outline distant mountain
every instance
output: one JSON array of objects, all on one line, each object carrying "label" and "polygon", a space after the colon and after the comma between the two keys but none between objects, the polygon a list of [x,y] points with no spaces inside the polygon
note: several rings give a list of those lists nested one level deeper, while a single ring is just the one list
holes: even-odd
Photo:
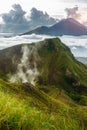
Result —
[{"label": "distant mountain", "polygon": [[64,19],[50,27],[46,27],[44,26],[40,27],[28,32],[27,32],[22,35],[28,35],[33,33],[38,34],[55,35],[53,36],[67,35],[75,35],[73,36],[87,35],[87,27],[80,23],[74,19],[70,18],[66,19]]}]

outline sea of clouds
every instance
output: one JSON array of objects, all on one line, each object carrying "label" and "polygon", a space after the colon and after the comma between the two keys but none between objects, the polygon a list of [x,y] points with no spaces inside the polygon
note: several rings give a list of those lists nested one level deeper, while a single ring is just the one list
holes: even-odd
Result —
[{"label": "sea of clouds", "polygon": [[[9,34],[0,34],[0,50],[13,46],[20,44],[24,43],[23,44],[27,43],[31,44],[29,43],[41,41],[47,38],[53,38],[52,36],[42,35],[38,35],[34,34],[30,35],[17,36],[13,37],[8,37],[11,35]],[[71,50],[74,55],[74,56],[79,57],[87,57],[87,36],[59,36],[59,37],[63,43],[67,45]]]}]

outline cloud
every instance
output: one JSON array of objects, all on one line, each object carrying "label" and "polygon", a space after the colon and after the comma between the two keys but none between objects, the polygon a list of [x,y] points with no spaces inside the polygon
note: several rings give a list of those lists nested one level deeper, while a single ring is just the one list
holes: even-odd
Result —
[{"label": "cloud", "polygon": [[27,28],[28,23],[25,18],[24,15],[25,17],[26,12],[22,10],[21,6],[18,4],[14,4],[12,7],[12,11],[11,9],[9,13],[6,13],[2,14],[2,18],[4,22],[4,29],[3,27],[4,31],[6,28],[7,32],[11,32],[14,31],[14,33],[19,32],[23,31],[21,30],[26,30]]},{"label": "cloud", "polygon": [[16,4],[12,6],[14,8],[8,13],[2,14],[2,17],[5,23],[11,23],[15,24],[15,22],[19,24],[19,23],[24,22],[24,15],[26,12],[22,10],[21,6],[18,4]]},{"label": "cloud", "polygon": [[[50,36],[46,36],[46,35],[36,35],[36,34],[31,34],[31,35],[24,35],[24,36],[15,36],[15,37],[8,37],[8,35],[11,35],[11,34],[5,33],[4,35],[5,35],[5,37],[3,37],[3,34],[0,33],[0,35],[1,37],[0,37],[0,50],[13,46],[24,43],[23,44],[27,44],[28,43],[28,44],[33,42],[38,42],[41,41],[47,38],[54,38]],[[6,37],[7,36],[7,37]],[[7,38],[8,37],[8,38]]]},{"label": "cloud", "polygon": [[1,17],[4,23],[3,25],[2,23],[2,27],[0,23],[1,30],[3,30],[3,32],[10,32],[17,33],[21,33],[32,30],[33,29],[37,27],[38,26],[42,26],[42,25],[46,26],[47,25],[51,25],[57,22],[56,21],[56,20],[50,17],[46,12],[44,14],[43,11],[40,11],[35,8],[32,8],[31,10],[31,14],[29,14],[26,18],[26,14],[27,14],[22,8],[20,5],[21,4],[15,4],[12,6],[12,10],[11,10],[7,13],[2,14]]},{"label": "cloud", "polygon": [[30,19],[31,17],[31,22],[35,25],[41,25],[39,26],[47,24],[45,25],[51,25],[56,22],[55,19],[54,19],[47,14],[47,12],[43,13],[45,12],[35,9],[37,8],[32,8],[31,10],[31,14]]},{"label": "cloud", "polygon": [[[37,45],[37,42],[41,41],[47,38],[52,38],[54,37],[44,35],[40,35],[32,34],[33,35],[29,35],[19,36],[6,38],[4,37],[0,38],[0,50],[13,46],[20,44],[29,44],[33,42],[36,42]],[[74,55],[75,56],[80,56],[87,57],[87,36],[81,36],[77,37],[73,36],[62,36],[58,37],[60,38],[62,42],[68,46],[69,46],[69,47]]]},{"label": "cloud", "polygon": [[76,6],[72,8],[66,8],[65,11],[68,19],[69,18],[73,18],[83,24],[87,26],[87,15],[86,11],[87,13],[87,8],[85,7],[80,7]]},{"label": "cloud", "polygon": [[80,19],[81,15],[82,14],[78,13],[78,6],[76,6],[72,8],[66,8],[65,10],[67,14],[67,18],[69,18]]},{"label": "cloud", "polygon": [[81,36],[77,37],[73,36],[64,36],[60,37],[61,41],[69,47],[74,55],[74,56],[79,57],[87,57],[87,36],[85,35],[86,36]]},{"label": "cloud", "polygon": [[72,48],[72,50],[76,50],[77,49],[74,45]]}]

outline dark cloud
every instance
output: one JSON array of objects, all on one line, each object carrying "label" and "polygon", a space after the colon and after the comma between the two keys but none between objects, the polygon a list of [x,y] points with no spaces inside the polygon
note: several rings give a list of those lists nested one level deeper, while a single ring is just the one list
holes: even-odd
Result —
[{"label": "dark cloud", "polygon": [[71,18],[78,19],[82,16],[80,15],[82,14],[78,13],[78,7],[76,6],[72,8],[66,8],[65,10],[67,14],[67,18]]},{"label": "dark cloud", "polygon": [[40,11],[35,8],[32,8],[31,11],[31,17],[30,17],[32,22],[33,22],[34,25],[51,25],[56,22],[55,21],[55,20],[49,16],[46,12],[44,14],[43,11]]},{"label": "dark cloud", "polygon": [[1,26],[2,30],[6,32],[21,33],[32,30],[34,28],[38,26],[47,25],[51,25],[55,23],[56,21],[56,20],[50,17],[46,12],[44,14],[43,12],[36,9],[37,8],[32,8],[31,11],[31,15],[29,19],[31,20],[29,20],[25,17],[26,13],[19,4],[15,4],[12,6],[12,10],[9,11],[9,13],[5,13],[1,15],[2,18],[4,22],[4,25]]},{"label": "dark cloud", "polygon": [[12,7],[14,8],[8,13],[2,14],[2,18],[4,22],[4,29],[3,30],[7,29],[5,30],[8,32],[13,32],[14,30],[14,33],[19,32],[21,32],[23,29],[25,31],[27,28],[28,23],[25,18],[24,15],[25,17],[26,12],[22,10],[21,6],[18,4],[14,4]]},{"label": "dark cloud", "polygon": [[3,21],[6,23],[11,23],[15,24],[15,21],[17,23],[24,22],[24,16],[26,12],[24,12],[19,4],[17,6],[16,4],[12,6],[14,8],[8,13],[2,14]]}]

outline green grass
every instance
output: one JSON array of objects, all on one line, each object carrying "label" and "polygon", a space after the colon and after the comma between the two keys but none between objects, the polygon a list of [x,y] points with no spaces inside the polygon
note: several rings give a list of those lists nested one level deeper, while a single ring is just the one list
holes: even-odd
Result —
[{"label": "green grass", "polygon": [[64,116],[64,113],[60,113],[56,115],[55,114],[51,114],[43,113],[44,112],[36,109],[37,108],[31,107],[22,101],[11,96],[7,94],[8,95],[3,94],[3,92],[0,92],[0,128],[3,129],[12,129],[17,130],[21,129],[26,130],[30,130],[34,129],[35,130],[39,130],[41,129],[46,130],[46,129],[48,130],[53,129],[60,130],[67,129],[65,130],[72,129],[80,130],[80,128],[78,124],[79,124],[79,121],[74,119],[70,118],[70,116],[69,114],[67,118],[66,112]]},{"label": "green grass", "polygon": [[[56,87],[54,86],[48,86],[49,92],[48,94],[47,94],[40,90],[38,91],[38,88],[43,88],[45,87],[48,88],[45,86],[38,86],[38,87],[37,89],[31,90],[35,93],[34,91],[36,91],[36,95],[31,95],[29,91],[29,93],[20,91],[20,85],[19,87],[13,85],[14,89],[15,87],[14,91],[11,87],[12,87],[12,84],[11,85],[10,90],[8,83],[7,83],[2,80],[0,80],[0,129],[3,130],[86,130],[87,127],[84,125],[87,125],[83,122],[87,121],[87,116],[86,110],[81,110],[83,109],[79,106],[75,105],[71,99],[64,94],[64,92],[61,93],[63,98],[63,95],[67,102],[66,102],[62,99],[61,98],[61,94],[57,95],[58,90],[59,92],[58,88],[54,89]],[[33,104],[32,106],[31,102],[34,102],[34,100],[36,104],[35,105]],[[36,98],[37,92],[40,97],[38,99],[37,96]],[[68,104],[68,98],[72,103]],[[55,95],[53,91],[53,89],[55,91]],[[45,103],[46,101],[48,104],[48,105]],[[42,98],[43,100],[39,99]],[[44,103],[43,101],[44,99]],[[49,103],[50,101],[50,105]]]},{"label": "green grass", "polygon": [[[7,80],[8,75],[11,75],[15,71],[14,68],[16,69],[16,64],[11,63],[11,68],[10,65],[5,67],[3,63],[2,64],[0,70],[1,74],[0,75],[1,79],[0,80],[0,130],[87,130],[87,66],[84,65],[75,60],[68,47],[67,47],[63,44],[62,44],[60,40],[56,38],[53,39],[47,39],[39,43],[38,44],[39,48],[37,48],[41,60],[37,61],[37,67],[40,72],[41,72],[36,86],[35,87],[27,86],[24,84],[20,83],[18,84],[14,83],[9,83]],[[18,52],[18,54],[11,55],[9,50],[10,48],[7,50],[5,50],[6,53],[3,53],[3,55],[7,53],[8,55],[4,56],[1,55],[2,59],[1,61],[5,61],[5,66],[7,62],[2,58],[5,57],[10,58],[10,62],[14,56],[16,60],[20,59],[21,55],[20,51],[16,51]],[[29,44],[28,46],[32,46],[32,43],[31,45]],[[17,50],[21,50],[20,48]],[[13,51],[11,51],[12,53],[13,54]],[[68,75],[67,73],[68,70]]]}]

